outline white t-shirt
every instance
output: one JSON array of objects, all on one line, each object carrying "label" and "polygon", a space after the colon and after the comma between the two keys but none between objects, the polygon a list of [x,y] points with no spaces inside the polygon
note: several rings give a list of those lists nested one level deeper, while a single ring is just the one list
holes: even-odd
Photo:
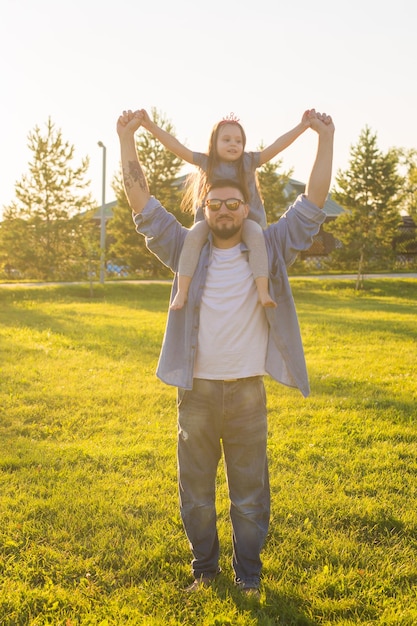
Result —
[{"label": "white t-shirt", "polygon": [[232,248],[224,249],[214,248],[209,266],[201,303],[197,351],[193,377],[218,380],[224,380],[265,374],[265,363],[268,335],[268,326],[263,307],[259,302],[256,286],[246,256],[238,245]]}]

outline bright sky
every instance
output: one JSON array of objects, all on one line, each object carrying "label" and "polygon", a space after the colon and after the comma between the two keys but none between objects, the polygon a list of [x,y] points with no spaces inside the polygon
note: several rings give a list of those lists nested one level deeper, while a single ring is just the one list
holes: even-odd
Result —
[{"label": "bright sky", "polygon": [[[89,174],[93,196],[101,203],[102,175],[102,150],[96,143],[101,140],[107,148],[106,202],[115,199],[109,183],[119,166],[119,151],[115,123],[123,108],[157,108],[173,123],[178,139],[192,149],[205,152],[213,123],[234,111],[246,130],[248,150],[256,149],[262,141],[266,145],[297,124],[304,110],[311,107],[332,114],[336,125],[334,172],[348,166],[350,147],[357,142],[361,131],[367,124],[378,136],[378,145],[383,151],[393,146],[417,148],[417,86],[416,75],[417,47],[417,3],[413,0],[397,0],[389,3],[382,0],[352,0],[348,2],[299,0],[283,1],[272,0],[212,0],[203,3],[190,0],[116,0],[75,0],[65,3],[55,0],[2,0],[0,8],[0,108],[2,124],[0,147],[0,209],[14,198],[14,184],[27,172],[31,154],[27,147],[27,135],[37,125],[44,129],[49,116],[76,150],[75,166],[83,156],[90,156]],[[313,131],[308,131],[281,155],[285,169],[294,168],[293,177],[305,182],[314,158],[316,142]]]}]

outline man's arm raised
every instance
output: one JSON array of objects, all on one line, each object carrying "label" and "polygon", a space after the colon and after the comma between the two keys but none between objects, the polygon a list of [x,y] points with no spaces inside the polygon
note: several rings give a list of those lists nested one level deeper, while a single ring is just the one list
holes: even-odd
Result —
[{"label": "man's arm raised", "polygon": [[140,164],[136,148],[134,135],[142,123],[140,112],[124,111],[117,121],[117,131],[120,141],[121,159],[123,182],[126,194],[130,207],[134,213],[141,213],[150,197],[148,185]]},{"label": "man's arm raised", "polygon": [[306,196],[311,202],[320,208],[324,206],[330,187],[332,171],[333,155],[333,144],[335,128],[331,117],[325,114],[318,113],[310,118],[310,127],[318,133],[318,146],[315,160],[306,188]]}]

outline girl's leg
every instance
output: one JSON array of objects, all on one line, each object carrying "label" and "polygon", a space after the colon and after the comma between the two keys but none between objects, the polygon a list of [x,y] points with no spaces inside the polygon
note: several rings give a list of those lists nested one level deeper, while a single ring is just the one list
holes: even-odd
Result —
[{"label": "girl's leg", "polygon": [[189,287],[191,282],[192,276],[188,276],[180,274],[178,276],[178,289],[176,294],[170,306],[170,310],[177,310],[182,308],[187,300]]},{"label": "girl's leg", "polygon": [[276,307],[277,305],[270,295],[268,287],[268,260],[265,242],[262,229],[257,223],[249,219],[245,219],[243,227],[242,237],[249,249],[249,264],[253,274],[257,288],[260,302],[265,307]]},{"label": "girl's leg", "polygon": [[178,290],[170,306],[171,310],[181,309],[187,300],[188,292],[192,277],[196,268],[201,250],[207,238],[208,232],[208,226],[204,220],[194,224],[186,236],[179,260],[178,281]]}]

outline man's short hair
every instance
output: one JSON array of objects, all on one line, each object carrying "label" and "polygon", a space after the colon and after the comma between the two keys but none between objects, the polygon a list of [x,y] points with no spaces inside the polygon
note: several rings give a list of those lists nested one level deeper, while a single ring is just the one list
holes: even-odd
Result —
[{"label": "man's short hair", "polygon": [[230,179],[217,179],[208,184],[206,190],[206,196],[214,189],[224,188],[229,187],[236,189],[240,192],[246,204],[248,201],[248,199],[246,191],[240,183],[234,180]]}]

